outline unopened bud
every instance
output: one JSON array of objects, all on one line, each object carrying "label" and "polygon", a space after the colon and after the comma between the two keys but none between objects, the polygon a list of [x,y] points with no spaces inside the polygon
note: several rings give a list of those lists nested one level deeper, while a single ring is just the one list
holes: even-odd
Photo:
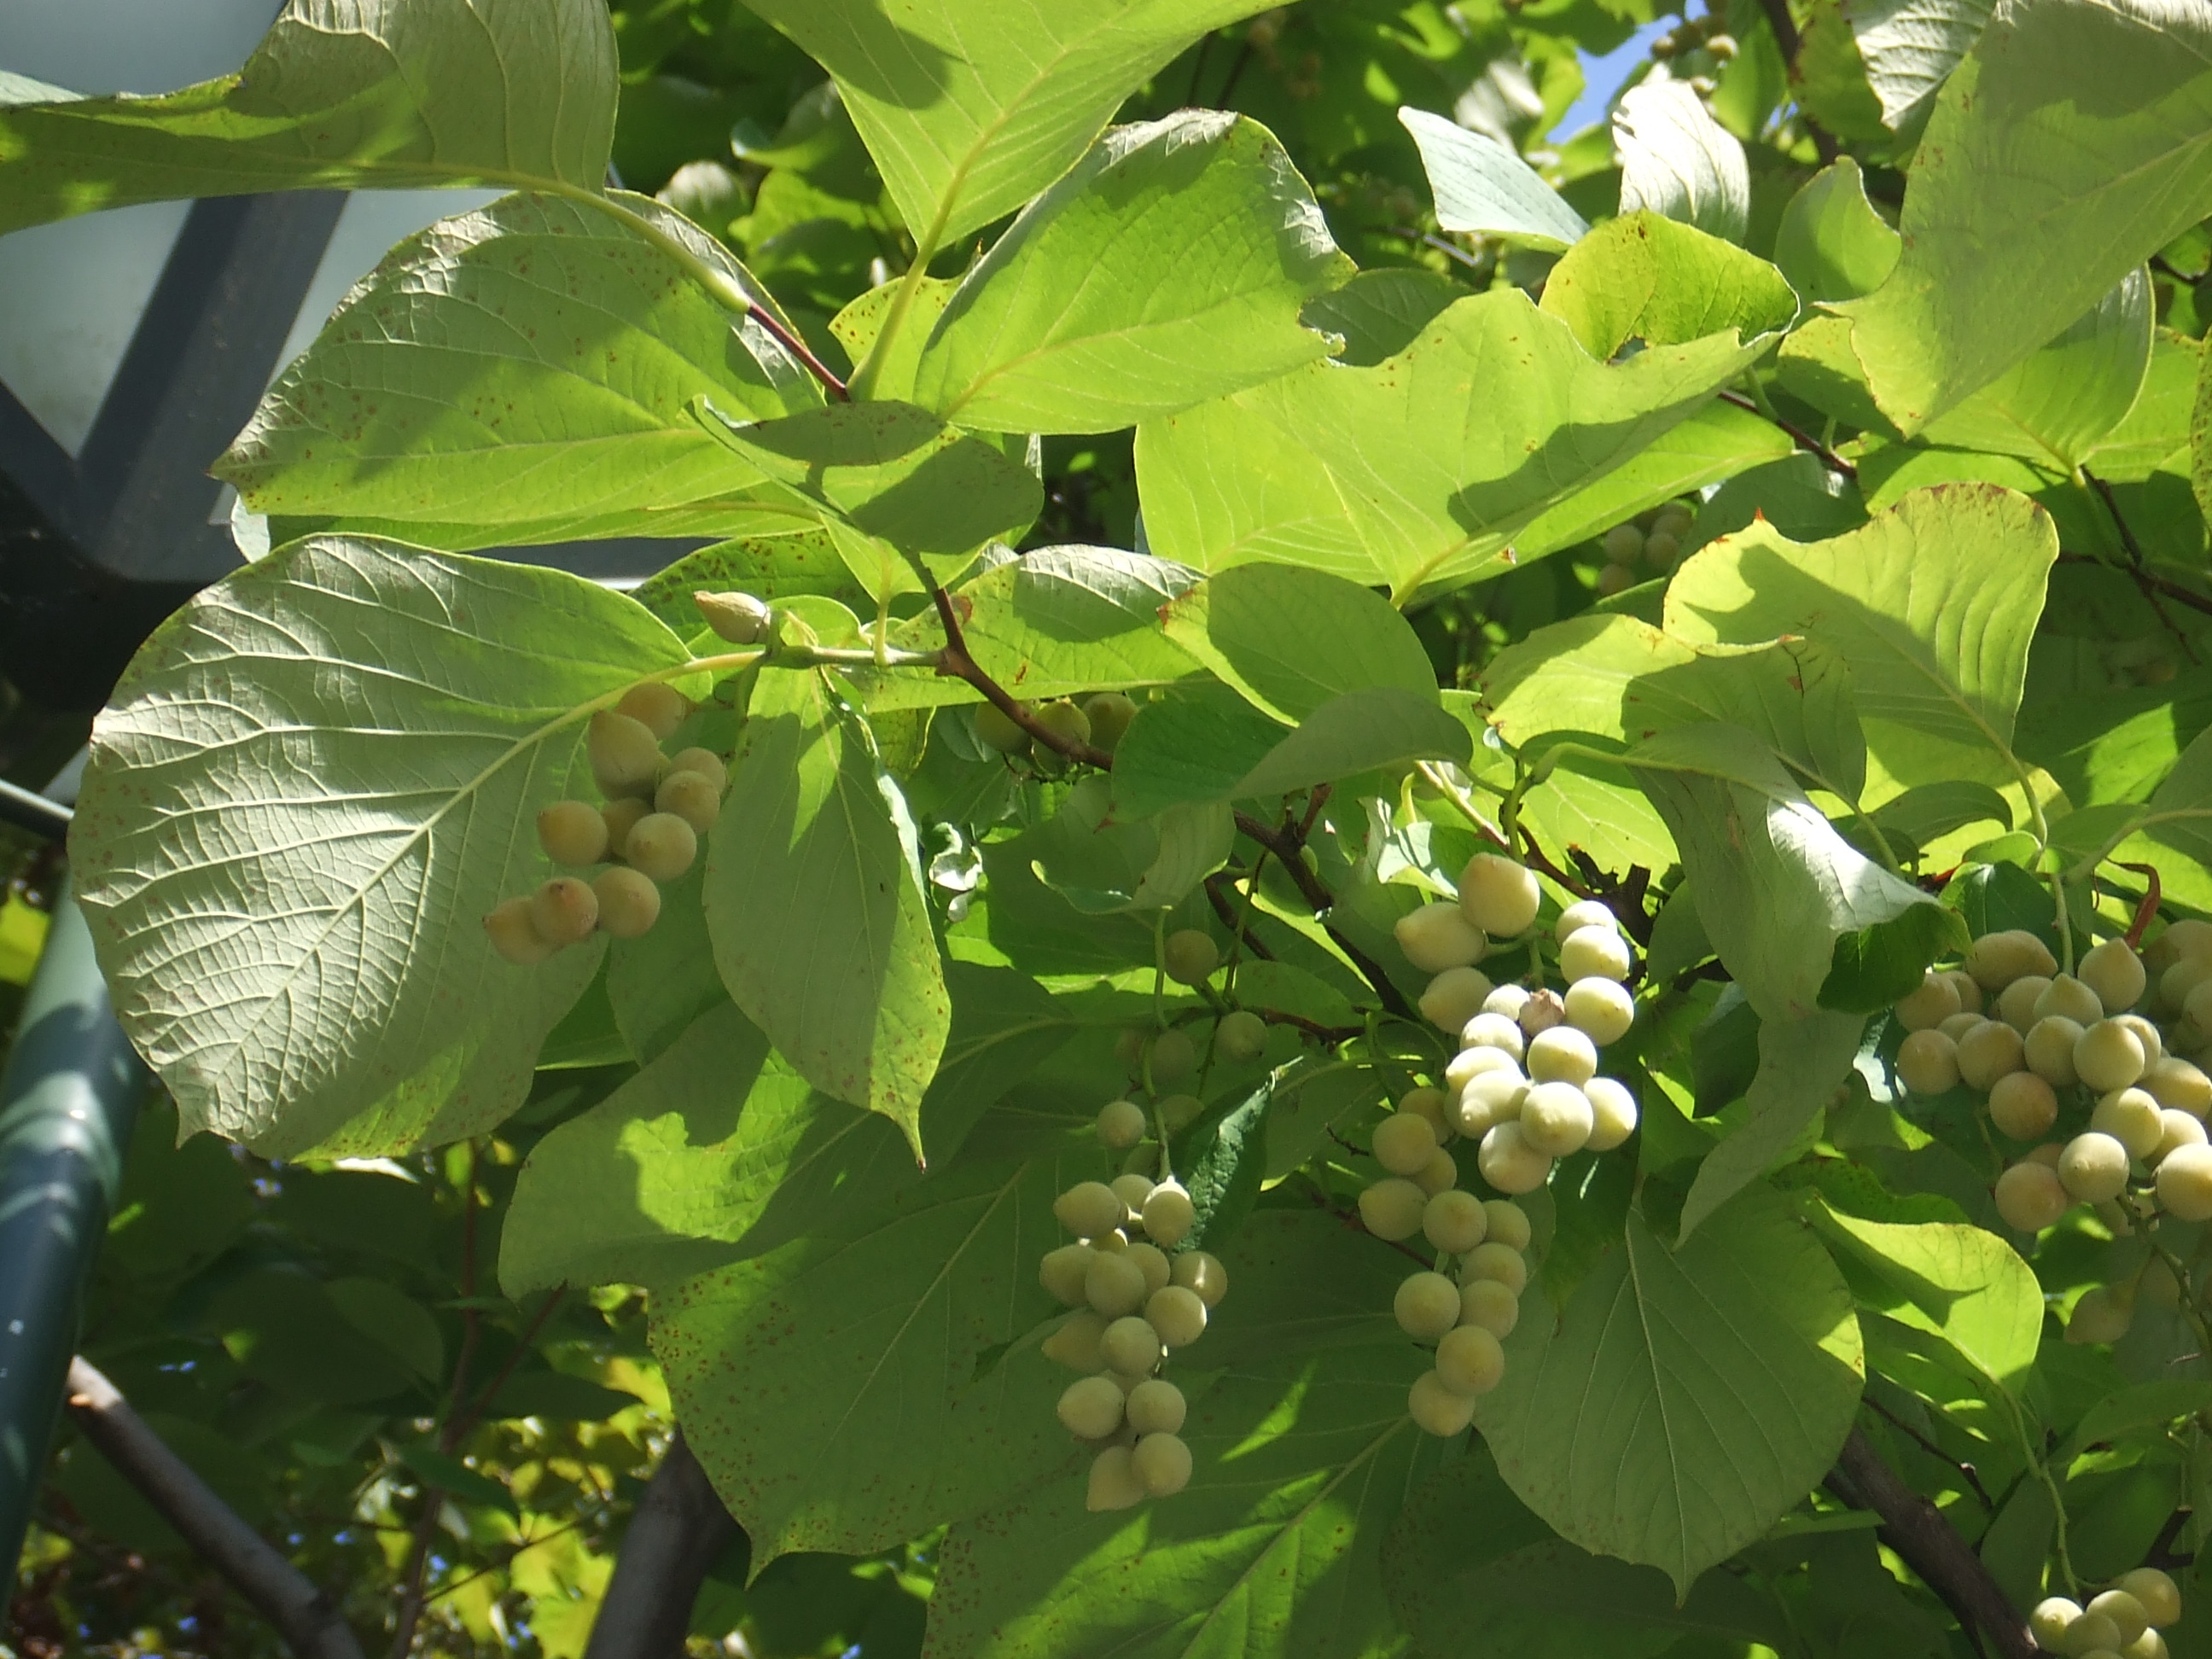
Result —
[{"label": "unopened bud", "polygon": [[702,591],[694,593],[695,604],[715,634],[726,641],[740,645],[759,642],[768,632],[774,616],[770,605],[759,599],[740,592],[714,592]]}]

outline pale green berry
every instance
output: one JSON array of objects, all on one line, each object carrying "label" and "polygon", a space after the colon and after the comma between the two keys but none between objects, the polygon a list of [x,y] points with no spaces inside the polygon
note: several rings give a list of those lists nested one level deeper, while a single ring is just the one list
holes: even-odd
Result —
[{"label": "pale green berry", "polygon": [[1516,1020],[1491,1010],[1486,1006],[1459,1027],[1462,1055],[1485,1053],[1500,1053],[1517,1063],[1526,1054],[1527,1036]]},{"label": "pale green berry", "polygon": [[1182,929],[1168,935],[1162,948],[1167,976],[1182,984],[1194,986],[1204,982],[1220,964],[1220,951],[1210,935],[1199,929]]},{"label": "pale green berry", "polygon": [[2057,1097],[2050,1084],[2032,1071],[2020,1071],[2000,1078],[1990,1091],[1989,1109],[1992,1122],[2003,1134],[2014,1140],[2033,1141],[2049,1131],[2055,1121],[2057,1109]]},{"label": "pale green berry", "polygon": [[1142,1108],[1126,1098],[1108,1103],[1099,1112],[1095,1127],[1101,1145],[1111,1151],[1126,1151],[1143,1139],[1148,1127],[1146,1115]]},{"label": "pale green berry", "polygon": [[2016,980],[1999,992],[1996,998],[1995,1012],[1998,1019],[2024,1034],[2032,1028],[2037,1018],[2035,1009],[2042,1001],[2051,983],[2051,979],[2037,975],[2029,975]]},{"label": "pale green berry", "polygon": [[1589,1141],[1595,1117],[1589,1098],[1579,1087],[1565,1082],[1543,1082],[1534,1085],[1524,1096],[1518,1121],[1524,1141],[1536,1151],[1551,1158],[1565,1157],[1580,1150]]},{"label": "pale green berry", "polygon": [[2057,1015],[2069,1018],[2086,1026],[2103,1018],[2106,1011],[2097,991],[2076,976],[2063,973],[2054,977],[2038,998],[2032,1014],[2034,1020]]},{"label": "pale green berry", "polygon": [[1187,1190],[1179,1183],[1171,1180],[1157,1185],[1146,1198],[1141,1212],[1145,1230],[1155,1244],[1171,1249],[1188,1235],[1195,1223],[1195,1208]]},{"label": "pale green berry", "polygon": [[2160,1630],[2179,1621],[2182,1611],[2180,1592],[2174,1580],[2164,1571],[2153,1567],[2140,1567],[2121,1574],[2116,1587],[2133,1596],[2143,1609],[2149,1627]]},{"label": "pale green berry", "polygon": [[1529,1078],[1535,1083],[1560,1082],[1579,1086],[1595,1074],[1597,1058],[1595,1047],[1588,1035],[1571,1025],[1557,1024],[1539,1033],[1529,1042],[1524,1062]]},{"label": "pale green berry", "polygon": [[586,866],[603,860],[608,851],[608,830],[605,817],[598,808],[580,800],[562,800],[538,813],[537,828],[542,848],[555,863],[575,866]]},{"label": "pale green berry", "polygon": [[1528,1143],[1519,1121],[1496,1122],[1482,1136],[1477,1161],[1484,1180],[1500,1192],[1515,1194],[1533,1191],[1543,1185],[1549,1175],[1553,1159]]},{"label": "pale green berry", "polygon": [[634,716],[612,710],[601,710],[592,716],[586,732],[586,755],[595,777],[604,793],[611,797],[648,795],[659,776],[663,758],[656,732]]},{"label": "pale green berry", "polygon": [[1434,974],[1452,967],[1474,965],[1481,960],[1487,948],[1485,935],[1466,919],[1455,902],[1437,902],[1424,905],[1395,921],[1393,934],[1409,963],[1420,971]]},{"label": "pale green berry", "polygon": [[2094,1204],[2115,1198],[2125,1188],[2129,1170],[2129,1154],[2125,1146],[2112,1135],[2093,1131],[2075,1136],[2062,1151],[2057,1173],[2067,1191],[2080,1201]]},{"label": "pale green berry", "polygon": [[1124,1396],[1120,1388],[1109,1378],[1094,1376],[1073,1382],[1060,1397],[1056,1412],[1064,1426],[1079,1437],[1093,1440],[1103,1439],[1120,1427],[1124,1413]]},{"label": "pale green berry", "polygon": [[1537,876],[1515,860],[1493,854],[1478,854],[1463,867],[1459,882],[1458,903],[1467,920],[1490,939],[1512,939],[1527,932],[1535,921],[1542,900]]},{"label": "pale green berry", "polygon": [[1080,1237],[1091,1237],[1119,1227],[1127,1215],[1127,1206],[1113,1188],[1101,1182],[1084,1182],[1063,1192],[1054,1200],[1053,1212],[1063,1228]]},{"label": "pale green berry", "polygon": [[502,902],[483,918],[483,926],[496,953],[505,961],[514,965],[530,965],[546,960],[557,947],[538,933],[532,920],[531,898],[517,897]]},{"label": "pale green berry", "polygon": [[2147,1066],[2141,1042],[2134,1033],[2113,1021],[2106,1019],[2088,1027],[2076,1043],[2073,1058],[2076,1073],[2081,1081],[2100,1095],[2125,1088],[2138,1081]]},{"label": "pale green berry", "polygon": [[1167,1285],[1152,1291],[1146,1304],[1145,1316],[1162,1344],[1170,1350],[1188,1346],[1204,1334],[1208,1316],[1206,1304],[1195,1291],[1179,1285]]},{"label": "pale green berry", "polygon": [[2156,1175],[2156,1191],[2160,1209],[2181,1221],[2197,1222],[2212,1219],[2212,1146],[2184,1146],[2174,1150],[2160,1162]]},{"label": "pale green berry", "polygon": [[616,938],[628,939],[640,938],[654,926],[661,909],[662,899],[658,885],[642,872],[629,866],[617,866],[601,871],[591,884],[599,908],[598,928]]},{"label": "pale green berry", "polygon": [[2062,1017],[2037,1022],[2027,1033],[2022,1054],[2028,1069],[2054,1089],[2070,1086],[2080,1081],[2074,1065],[2074,1052],[2086,1029],[2077,1023]]},{"label": "pale green berry", "polygon": [[1171,1261],[1165,1253],[1152,1244],[1140,1241],[1130,1244],[1125,1253],[1127,1258],[1137,1264],[1144,1278],[1148,1299],[1170,1283],[1172,1273]]},{"label": "pale green berry", "polygon": [[1568,1024],[1583,1032],[1598,1048],[1608,1045],[1625,1036],[1633,1024],[1636,1010],[1633,998],[1625,988],[1611,979],[1593,977],[1576,981],[1567,990],[1564,1000]]},{"label": "pale green berry", "polygon": [[1142,1269],[1124,1253],[1097,1252],[1087,1267],[1085,1283],[1085,1297],[1091,1308],[1110,1322],[1133,1315],[1146,1297],[1146,1282]]},{"label": "pale green berry", "polygon": [[1370,1184],[1359,1194],[1358,1206],[1364,1224],[1376,1237],[1393,1242],[1410,1237],[1418,1231],[1429,1197],[1419,1185],[1402,1177],[1390,1177]]},{"label": "pale green berry", "polygon": [[597,927],[599,914],[598,896],[589,884],[575,878],[555,878],[543,884],[529,899],[529,918],[539,938],[556,947],[576,943],[589,936]]},{"label": "pale green berry", "polygon": [[1507,1200],[1488,1200],[1484,1206],[1487,1220],[1487,1242],[1500,1244],[1516,1251],[1525,1251],[1532,1242],[1533,1228],[1526,1212],[1517,1205]]},{"label": "pale green berry", "polygon": [[624,856],[635,868],[658,881],[673,880],[689,870],[697,854],[697,835],[690,823],[673,813],[656,811],[641,817],[629,832],[623,844]]},{"label": "pale green berry", "polygon": [[657,744],[671,737],[694,708],[690,700],[671,685],[659,682],[643,682],[631,688],[617,704],[617,712],[636,720],[651,732]]},{"label": "pale green berry", "polygon": [[1589,1151],[1607,1152],[1623,1144],[1638,1126],[1638,1108],[1633,1094],[1626,1085],[1613,1079],[1595,1076],[1582,1087],[1593,1111],[1593,1127],[1586,1143]]},{"label": "pale green berry", "polygon": [[1100,1345],[1108,1322],[1094,1310],[1084,1308],[1066,1316],[1040,1346],[1045,1356],[1063,1365],[1085,1373],[1097,1372],[1104,1366]]},{"label": "pale green berry", "polygon": [[1267,1041],[1267,1025],[1259,1015],[1246,1010],[1236,1010],[1222,1017],[1216,1027],[1216,1051],[1223,1059],[1236,1062],[1248,1062],[1261,1056]]},{"label": "pale green berry", "polygon": [[1433,1125],[1420,1114],[1398,1112],[1378,1124],[1372,1135],[1372,1151],[1376,1161],[1392,1174],[1411,1177],[1419,1174],[1439,1147]]},{"label": "pale green berry", "polygon": [[1095,1253],[1089,1245],[1079,1243],[1060,1246],[1046,1253],[1040,1264],[1040,1281],[1045,1289],[1064,1305],[1073,1308],[1080,1307],[1086,1304],[1085,1277]]},{"label": "pale green berry", "polygon": [[1192,1472],[1192,1455],[1186,1443],[1172,1432],[1156,1432],[1143,1436],[1133,1449],[1133,1468],[1148,1496],[1162,1498],[1175,1495],[1187,1486]]},{"label": "pale green berry", "polygon": [[1456,1394],[1476,1396],[1495,1388],[1504,1375],[1504,1356],[1498,1337],[1479,1325],[1463,1324],[1446,1333],[1438,1343],[1434,1372],[1444,1387]]},{"label": "pale green berry", "polygon": [[[2070,1344],[2095,1345],[2116,1341],[2124,1336],[2132,1322],[2132,1302],[2112,1287],[2098,1285],[2086,1291],[2076,1302],[2068,1319],[2064,1340]],[[2118,1647],[2117,1638],[2106,1638],[2096,1643],[2096,1646]]]},{"label": "pale green berry", "polygon": [[1965,958],[1966,969],[1985,990],[2001,990],[2027,975],[2049,975],[2057,965],[2050,951],[2034,934],[2021,930],[2010,930],[1987,934],[1972,942]]},{"label": "pale green berry", "polygon": [[1563,910],[1555,927],[1555,938],[1563,944],[1576,933],[1588,927],[1596,927],[1617,933],[1620,925],[1617,917],[1601,901],[1590,899],[1575,902]]},{"label": "pale green berry", "polygon": [[1408,1413],[1420,1430],[1440,1437],[1449,1437],[1465,1431],[1473,1419],[1474,1395],[1452,1391],[1431,1369],[1415,1380],[1409,1393]]},{"label": "pale green berry", "polygon": [[1201,1249],[1183,1252],[1171,1258],[1171,1283],[1194,1291],[1209,1310],[1218,1305],[1226,1293],[1227,1276],[1223,1264],[1215,1257]]},{"label": "pale green berry", "polygon": [[1409,1091],[1398,1103],[1397,1112],[1414,1114],[1428,1121],[1440,1145],[1449,1140],[1455,1131],[1450,1097],[1439,1090],[1425,1087],[1417,1087]]},{"label": "pale green berry", "polygon": [[1512,1331],[1517,1322],[1519,1306],[1518,1297],[1508,1285],[1495,1279],[1474,1279],[1462,1285],[1460,1324],[1482,1328],[1501,1340]]},{"label": "pale green berry", "polygon": [[720,757],[707,748],[694,746],[678,751],[669,762],[669,774],[690,773],[707,778],[719,796],[727,781],[727,766]]},{"label": "pale green berry", "polygon": [[1126,1376],[1139,1376],[1149,1374],[1158,1364],[1164,1352],[1158,1334],[1146,1318],[1124,1316],[1109,1322],[1101,1340],[1101,1353],[1108,1367]]},{"label": "pale green berry", "polygon": [[2181,1110],[2203,1119],[2212,1109],[2212,1078],[2191,1061],[2170,1055],[2159,1060],[2148,1069],[2140,1084],[2165,1108]]},{"label": "pale green berry", "polygon": [[2038,1233],[2057,1223],[2075,1202],[2054,1170],[2041,1162],[2024,1161],[2009,1166],[2001,1174],[1995,1186],[1995,1204],[2002,1218],[2009,1225],[2027,1233]]},{"label": "pale green berry", "polygon": [[1908,1031],[1933,1028],[1963,1010],[1958,989],[1949,977],[1932,969],[1925,970],[1921,986],[1895,1004],[1893,1012],[1899,1024]]},{"label": "pale green berry", "polygon": [[1922,1095],[1940,1095],[1956,1086],[1960,1079],[1957,1045],[1940,1030],[1923,1030],[1909,1034],[1900,1047],[1894,1068],[1899,1079],[1911,1092]]},{"label": "pale green berry", "polygon": [[1955,1063],[1961,1080],[1976,1090],[1987,1091],[2000,1079],[2021,1070],[2024,1061],[2024,1046],[2021,1034],[2009,1024],[1985,1020],[1978,1027],[1958,1040],[1954,1045]]},{"label": "pale green berry", "polygon": [[1092,1462],[1088,1477],[1085,1507],[1093,1513],[1129,1509],[1144,1501],[1147,1488],[1135,1468],[1132,1449],[1116,1444],[1101,1450]]},{"label": "pale green berry", "polygon": [[1176,1433],[1182,1425],[1187,1415],[1187,1402],[1179,1387],[1164,1379],[1151,1377],[1139,1383],[1127,1395],[1124,1411],[1128,1425],[1140,1436],[1155,1433]]},{"label": "pale green berry", "polygon": [[1447,1033],[1458,1031],[1469,1018],[1480,1012],[1484,1003],[1494,988],[1492,981],[1478,969],[1471,966],[1449,967],[1433,975],[1419,999],[1419,1007],[1424,1019]]},{"label": "pale green berry", "polygon": [[1490,1279],[1504,1285],[1516,1297],[1526,1289],[1528,1273],[1525,1259],[1520,1251],[1509,1244],[1493,1240],[1480,1246],[1466,1256],[1460,1273],[1462,1284]]},{"label": "pale green berry", "polygon": [[713,828],[720,810],[720,794],[710,780],[697,772],[672,770],[659,783],[654,795],[655,813],[673,815],[690,825],[696,836],[704,836]]},{"label": "pale green berry", "polygon": [[1394,1298],[1394,1315],[1401,1328],[1417,1340],[1433,1341],[1457,1325],[1460,1310],[1459,1289],[1448,1277],[1434,1272],[1419,1272],[1408,1276],[1401,1285]]},{"label": "pale green berry", "polygon": [[1627,943],[1618,932],[1601,927],[1581,928],[1560,943],[1558,968],[1562,977],[1571,982],[1592,977],[1617,981],[1626,979],[1632,963]]},{"label": "pale green berry", "polygon": [[1486,1218],[1480,1201],[1473,1194],[1455,1188],[1431,1196],[1423,1213],[1422,1233],[1432,1247],[1449,1255],[1464,1255],[1482,1243],[1486,1234]]}]

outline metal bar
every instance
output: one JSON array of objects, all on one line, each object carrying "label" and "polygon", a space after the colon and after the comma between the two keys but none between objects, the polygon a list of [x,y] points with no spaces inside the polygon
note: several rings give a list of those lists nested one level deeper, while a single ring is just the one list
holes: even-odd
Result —
[{"label": "metal bar", "polygon": [[0,820],[56,842],[64,839],[74,816],[72,808],[0,778]]},{"label": "metal bar", "polygon": [[79,1332],[82,1288],[113,1203],[126,1146],[149,1076],[117,1023],[85,922],[65,884],[57,898],[52,927],[0,1083],[0,1560],[12,1566],[20,1555]]}]

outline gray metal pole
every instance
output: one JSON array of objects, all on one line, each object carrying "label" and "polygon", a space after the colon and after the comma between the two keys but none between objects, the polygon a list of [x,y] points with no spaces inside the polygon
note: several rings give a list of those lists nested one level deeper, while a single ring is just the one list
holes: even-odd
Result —
[{"label": "gray metal pole", "polygon": [[57,897],[51,929],[0,1083],[0,1559],[11,1571],[19,1558],[78,1335],[83,1286],[112,1206],[125,1148],[149,1077],[114,1018],[86,925],[65,884]]}]

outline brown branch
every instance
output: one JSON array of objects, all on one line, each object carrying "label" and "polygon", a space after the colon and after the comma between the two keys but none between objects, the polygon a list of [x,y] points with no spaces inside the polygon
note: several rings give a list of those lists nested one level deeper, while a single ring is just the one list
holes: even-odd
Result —
[{"label": "brown branch", "polygon": [[477,1397],[474,1402],[448,1430],[449,1439],[455,1445],[482,1419],[521,1359],[529,1352],[535,1339],[566,1291],[565,1285],[549,1293],[499,1370]]},{"label": "brown branch", "polygon": [[276,1630],[290,1650],[303,1659],[362,1659],[362,1649],[330,1597],[260,1536],[149,1428],[105,1376],[81,1357],[71,1361],[65,1405],[77,1428],[113,1468],[187,1541],[195,1553]]},{"label": "brown branch", "polygon": [[1324,918],[1335,904],[1333,894],[1304,860],[1304,837],[1291,824],[1274,830],[1240,811],[1234,816],[1237,830],[1265,848],[1280,861],[1316,916],[1323,919],[1323,927],[1331,940],[1368,982],[1389,1012],[1408,1020],[1419,1018],[1414,1010],[1380,965]]},{"label": "brown branch", "polygon": [[1857,469],[1802,428],[1782,416],[1760,407],[1755,400],[1741,394],[1724,390],[1717,394],[1721,400],[1761,416],[1792,439],[1799,447],[1816,456],[1830,470],[1855,481],[1858,476]]},{"label": "brown branch", "polygon": [[1328,1044],[1345,1042],[1363,1035],[1365,1028],[1362,1026],[1339,1027],[1327,1025],[1302,1016],[1283,1011],[1260,1008],[1252,1010],[1266,1023],[1290,1026],[1305,1032]]},{"label": "brown branch", "polygon": [[[2203,613],[2212,615],[2212,599],[2158,575],[2146,568],[2136,568],[2122,572],[2131,577],[2148,599],[2153,593],[2170,599]],[[2063,551],[2057,556],[2057,562],[2097,566],[2107,569],[2116,568],[2109,561],[2089,555]]]},{"label": "brown branch", "polygon": [[1977,1626],[1988,1635],[2002,1659],[2037,1659],[2039,1651],[2023,1617],[1983,1563],[1934,1504],[1912,1490],[1887,1464],[1861,1429],[1854,1425],[1846,1438],[1827,1485],[1846,1504],[1871,1510],[1881,1518],[1881,1536],[1944,1601],[1971,1639]]},{"label": "brown branch", "polygon": [[2192,1517],[2194,1510],[2185,1505],[2174,1510],[2162,1527],[2144,1556],[2145,1565],[2165,1570],[2191,1566],[2196,1559],[2194,1553],[2177,1553],[2172,1547],[2181,1531]]},{"label": "brown branch", "polygon": [[1862,1403],[1879,1414],[1929,1455],[1954,1469],[1969,1484],[1985,1512],[1994,1514],[1996,1506],[1979,1479],[1975,1466],[1948,1455],[1940,1446],[1869,1395],[1863,1397]]},{"label": "brown branch", "polygon": [[680,1432],[674,1435],[629,1522],[585,1650],[585,1659],[665,1659],[681,1653],[698,1590],[720,1553],[740,1535],[739,1525],[728,1513]]},{"label": "brown branch", "polygon": [[755,304],[746,313],[786,351],[801,363],[837,401],[846,401],[850,398],[847,383],[836,375],[796,334],[780,321],[766,307]]},{"label": "brown branch", "polygon": [[2118,866],[2143,875],[2147,881],[2147,890],[2136,912],[2125,936],[2126,944],[2132,949],[2140,948],[2142,939],[2150,922],[2155,917],[2162,901],[2162,887],[2158,871],[2154,866],[2116,860]]},{"label": "brown branch", "polygon": [[1072,738],[1053,730],[979,666],[969,652],[954,599],[940,584],[932,581],[930,593],[947,641],[939,655],[939,675],[963,679],[1036,741],[1067,758],[1103,770],[1111,769],[1112,756],[1085,740]]}]

